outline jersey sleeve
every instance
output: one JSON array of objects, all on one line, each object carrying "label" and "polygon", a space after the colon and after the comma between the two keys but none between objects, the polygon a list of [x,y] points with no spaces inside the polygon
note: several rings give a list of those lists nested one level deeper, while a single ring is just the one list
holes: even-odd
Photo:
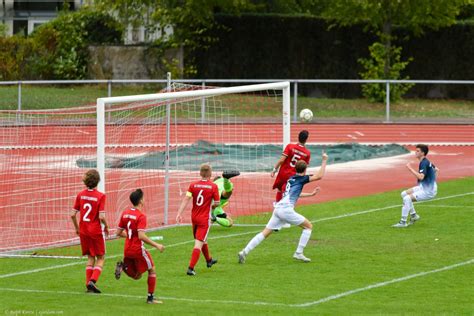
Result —
[{"label": "jersey sleeve", "polygon": [[123,214],[122,212],[119,222],[118,227],[121,229],[126,229],[126,225],[123,218]]},{"label": "jersey sleeve", "polygon": [[186,196],[191,197],[193,196],[193,186],[194,185],[190,184],[186,193]]},{"label": "jersey sleeve", "polygon": [[303,178],[303,185],[309,183],[310,181],[310,176],[309,175],[305,175]]},{"label": "jersey sleeve", "polygon": [[73,208],[76,211],[80,211],[80,196],[79,193],[76,197],[75,202]]},{"label": "jersey sleeve", "polygon": [[140,230],[143,231],[146,229],[147,223],[146,216],[142,214],[138,219],[137,222],[137,230],[140,231]]},{"label": "jersey sleeve", "polygon": [[106,196],[104,195],[102,195],[99,202],[98,209],[99,212],[105,212],[105,206]]},{"label": "jersey sleeve", "polygon": [[429,164],[428,161],[424,160],[420,163],[419,168],[419,173],[421,173],[425,175],[428,173]]},{"label": "jersey sleeve", "polygon": [[288,144],[285,148],[282,154],[283,155],[287,157],[290,155],[291,148],[291,144]]}]

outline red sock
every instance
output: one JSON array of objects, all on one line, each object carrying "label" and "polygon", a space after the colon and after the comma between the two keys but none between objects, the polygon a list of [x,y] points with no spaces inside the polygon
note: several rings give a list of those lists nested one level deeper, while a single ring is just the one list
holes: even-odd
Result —
[{"label": "red sock", "polygon": [[88,284],[90,280],[93,273],[93,266],[89,265],[87,265],[86,268],[86,285]]},{"label": "red sock", "polygon": [[209,250],[207,242],[206,244],[204,244],[202,248],[202,252],[207,262],[208,261],[209,261],[213,258],[210,255]]},{"label": "red sock", "polygon": [[194,269],[195,266],[199,259],[201,250],[197,248],[194,248],[192,254],[191,259],[189,265],[190,268]]},{"label": "red sock", "polygon": [[153,294],[155,290],[156,282],[156,274],[154,273],[148,275],[148,292],[149,294]]},{"label": "red sock", "polygon": [[137,273],[135,265],[132,263],[131,263],[132,261],[125,263],[124,272],[130,277],[134,279],[136,278]]},{"label": "red sock", "polygon": [[97,282],[99,278],[102,271],[102,267],[98,266],[95,266],[93,270],[93,272],[91,278],[92,281]]},{"label": "red sock", "polygon": [[276,202],[279,202],[282,198],[282,193],[281,191],[277,191],[276,196]]}]

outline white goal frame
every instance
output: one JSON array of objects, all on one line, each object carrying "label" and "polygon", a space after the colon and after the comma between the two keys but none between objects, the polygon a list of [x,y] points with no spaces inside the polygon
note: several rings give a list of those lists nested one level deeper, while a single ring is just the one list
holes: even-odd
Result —
[{"label": "white goal frame", "polygon": [[[220,88],[200,90],[173,92],[127,96],[98,98],[97,103],[97,169],[100,175],[101,180],[98,186],[99,191],[106,193],[105,186],[106,181],[105,176],[105,127],[106,123],[105,114],[105,109],[107,105],[118,103],[127,102],[148,101],[197,97],[215,96],[220,95],[251,92],[269,90],[282,90],[283,148],[290,142],[291,121],[290,118],[290,81],[281,82]],[[165,166],[165,190],[167,190],[167,185],[169,177],[169,114],[169,102],[167,105],[166,151]],[[165,193],[164,222],[168,226],[168,194]]]}]

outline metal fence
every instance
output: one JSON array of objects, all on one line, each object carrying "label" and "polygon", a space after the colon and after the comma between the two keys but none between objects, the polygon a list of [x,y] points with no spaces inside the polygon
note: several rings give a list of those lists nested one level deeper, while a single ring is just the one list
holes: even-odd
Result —
[{"label": "metal fence", "polygon": [[[399,84],[413,84],[418,85],[422,84],[441,85],[469,85],[468,91],[473,91],[468,95],[474,95],[474,80],[361,80],[339,79],[174,79],[170,82],[176,82],[203,85],[203,87],[213,84],[238,85],[261,83],[284,81],[289,81],[292,86],[292,104],[293,114],[292,118],[294,122],[298,121],[298,111],[299,87],[306,84],[327,84],[331,85],[344,84],[384,84],[386,93],[384,116],[379,121],[386,123],[391,123],[392,119],[390,95],[393,86]],[[114,96],[114,86],[121,85],[142,85],[149,84],[162,85],[163,89],[169,82],[165,79],[158,79],[152,80],[146,79],[144,80],[58,80],[36,81],[0,81],[0,87],[16,87],[17,92],[16,103],[16,110],[21,112],[24,107],[23,87],[27,86],[49,86],[66,85],[70,86],[85,85],[105,85],[107,93],[97,95],[97,97],[109,97]],[[2,92],[0,89],[0,109],[12,109],[10,104],[5,105],[8,101],[1,102],[1,99],[7,99],[2,96]],[[474,117],[474,113],[461,121],[469,123]],[[203,114],[205,109],[203,104]],[[474,102],[470,99],[469,102]]]}]

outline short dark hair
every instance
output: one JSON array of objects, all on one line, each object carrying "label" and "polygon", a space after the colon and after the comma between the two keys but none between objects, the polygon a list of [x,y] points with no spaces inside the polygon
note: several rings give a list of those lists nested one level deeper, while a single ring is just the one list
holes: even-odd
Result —
[{"label": "short dark hair", "polygon": [[134,206],[138,206],[141,201],[142,201],[144,193],[143,192],[141,189],[137,189],[131,193],[130,196],[130,200],[133,205]]},{"label": "short dark hair", "polygon": [[429,150],[428,146],[424,144],[420,144],[416,145],[416,148],[418,148],[423,152],[425,156],[428,154]]},{"label": "short dark hair", "polygon": [[295,168],[297,173],[302,173],[306,171],[307,167],[307,165],[305,161],[304,160],[300,160],[296,162]]},{"label": "short dark hair", "polygon": [[84,176],[83,179],[84,184],[90,189],[97,187],[97,186],[100,181],[100,175],[98,171],[94,169],[91,169],[87,171]]},{"label": "short dark hair", "polygon": [[298,136],[298,139],[300,143],[305,144],[308,138],[309,134],[310,133],[306,130],[302,130],[302,132],[301,130]]}]

